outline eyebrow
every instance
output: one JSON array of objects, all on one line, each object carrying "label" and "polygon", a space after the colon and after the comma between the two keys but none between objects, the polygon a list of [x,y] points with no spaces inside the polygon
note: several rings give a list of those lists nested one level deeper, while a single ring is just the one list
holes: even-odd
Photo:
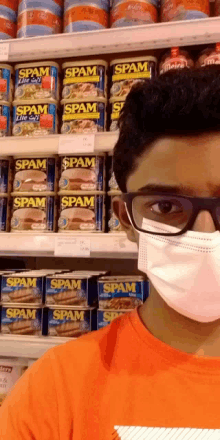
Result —
[{"label": "eyebrow", "polygon": [[[154,192],[171,193],[175,194],[190,195],[195,196],[197,191],[190,187],[182,185],[174,185],[156,184],[152,184],[150,183],[146,185],[139,189],[139,191],[144,191],[146,190]],[[218,188],[218,192],[220,192],[220,185]]]}]

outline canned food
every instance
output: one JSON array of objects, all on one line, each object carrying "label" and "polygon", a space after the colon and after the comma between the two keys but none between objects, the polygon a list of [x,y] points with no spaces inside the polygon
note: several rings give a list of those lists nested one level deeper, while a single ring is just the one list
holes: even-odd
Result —
[{"label": "canned food", "polygon": [[183,50],[178,47],[173,47],[167,52],[163,56],[159,65],[159,74],[162,74],[172,69],[175,69],[190,68],[194,67],[194,62],[187,51]]},{"label": "canned food", "polygon": [[210,16],[210,11],[209,0],[178,0],[178,2],[175,0],[161,0],[161,22],[169,21],[190,20],[196,19],[205,18]]},{"label": "canned food", "polygon": [[117,131],[119,127],[118,128],[118,123],[120,115],[120,113],[123,107],[125,102],[125,98],[123,97],[121,98],[111,98],[110,101],[110,131]]},{"label": "canned food", "polygon": [[34,101],[26,101],[25,103],[22,101],[13,101],[13,129],[12,134],[15,136],[23,136],[27,137],[32,136],[42,136],[57,133],[58,122],[58,118],[57,113],[58,105],[56,101],[48,100],[38,100]]},{"label": "canned food", "polygon": [[40,336],[42,333],[42,310],[41,306],[33,305],[28,305],[12,304],[8,304],[2,305],[1,316],[1,333],[4,334],[29,335],[33,335]]},{"label": "canned food", "polygon": [[0,100],[6,101],[9,102],[12,100],[12,96],[13,86],[12,79],[13,69],[10,65],[4,64],[0,64]]},{"label": "canned food", "polygon": [[59,100],[59,66],[56,62],[47,61],[45,62],[19,64],[15,66],[15,99],[22,101],[30,100],[47,99]]},{"label": "canned food", "polygon": [[10,170],[10,160],[6,158],[0,158],[0,193],[3,194],[7,193],[9,189],[10,179],[10,174],[9,176]]},{"label": "canned food", "polygon": [[0,137],[2,137],[9,136],[10,134],[11,123],[10,116],[11,104],[5,101],[1,101],[0,104]]},{"label": "canned food", "polygon": [[100,60],[91,60],[93,61],[71,62],[65,63],[62,65],[63,71],[63,90],[62,95],[64,99],[73,99],[77,100],[79,99],[99,97],[107,97],[107,69],[108,65],[106,61]]},{"label": "canned food", "polygon": [[115,176],[113,169],[113,154],[110,154],[109,157],[109,179],[108,184],[110,191],[119,191],[119,189]]},{"label": "canned food", "polygon": [[118,59],[114,60],[110,63],[111,69],[111,74],[112,84],[110,92],[112,98],[117,98],[121,97],[125,98],[130,91],[133,85],[139,81],[147,80],[156,77],[157,58],[150,56],[145,57]]},{"label": "canned food", "polygon": [[5,194],[0,194],[0,232],[7,232],[8,230],[8,221],[9,217],[8,213],[9,209],[8,200],[8,196]]},{"label": "canned food", "polygon": [[78,337],[91,331],[97,329],[94,326],[94,317],[96,320],[96,310],[93,308],[81,308],[65,307],[49,306],[48,309],[48,336],[69,337]]},{"label": "canned food", "polygon": [[107,309],[112,310],[119,310],[117,309],[128,310],[133,309],[138,306],[142,304],[145,300],[149,293],[148,291],[149,287],[148,282],[144,282],[144,278],[140,276],[108,276],[102,277],[98,280],[98,288],[99,308],[105,310]]},{"label": "canned food", "polygon": [[0,0],[0,15],[2,14],[3,16],[12,22],[16,24],[17,16],[17,10],[13,9],[13,4],[11,4],[11,2],[3,0]]},{"label": "canned food", "polygon": [[18,0],[0,0],[0,5],[3,9],[3,7],[12,9],[13,11],[17,13],[18,5]]},{"label": "canned food", "polygon": [[97,310],[97,330],[98,330],[105,327],[110,324],[111,324],[112,321],[122,315],[129,312],[129,310],[128,309],[124,310],[99,310],[101,309]]},{"label": "canned food", "polygon": [[71,100],[62,100],[61,103],[63,107],[61,134],[84,133],[92,133],[101,132],[105,131],[106,127],[106,99],[102,98],[94,98],[92,99],[83,99],[79,101]]},{"label": "canned food", "polygon": [[8,15],[4,15],[0,8],[0,40],[12,39],[16,37],[16,23],[10,19]]},{"label": "canned food", "polygon": [[92,3],[88,4],[87,3],[83,4],[78,2],[78,3],[66,10],[64,16],[64,33],[69,33],[74,32],[94,30],[103,29],[108,27],[108,12],[107,8],[105,9],[99,7],[95,4]]},{"label": "canned food", "polygon": [[217,44],[213,47],[210,47],[201,52],[201,53],[196,64],[197,67],[203,67],[207,65],[218,64],[220,64],[220,43],[215,43]]},{"label": "canned food", "polygon": [[112,233],[124,231],[123,230],[122,226],[119,220],[116,216],[114,212],[113,206],[113,202],[114,198],[122,194],[121,193],[120,191],[112,191],[107,193],[110,198],[110,204],[109,215],[109,219],[108,223],[109,233],[114,232]]},{"label": "canned food", "polygon": [[[82,3],[85,5],[91,5],[91,3],[102,9],[106,10],[108,12],[110,8],[110,1],[108,0],[94,0],[91,2],[91,0],[83,0]],[[81,4],[81,2],[80,0],[65,0],[64,7],[64,12],[66,11],[70,8],[77,4]]]},{"label": "canned food", "polygon": [[76,272],[71,273],[46,276],[46,287],[45,304],[54,304],[62,306],[66,305],[73,306],[82,307],[97,306],[97,277],[92,274],[86,273],[81,274]]},{"label": "canned food", "polygon": [[24,272],[12,274],[3,274],[1,281],[1,299],[2,303],[30,303],[41,304],[43,303],[44,283],[44,276],[40,272],[36,272]]},{"label": "canned food", "polygon": [[114,28],[119,27],[136,26],[136,25],[156,23],[158,20],[158,12],[156,7],[152,3],[145,0],[123,0],[119,2],[112,8],[110,16],[110,23],[111,23],[110,27]]},{"label": "canned food", "polygon": [[105,154],[97,156],[95,155],[65,156],[61,158],[61,175],[59,183],[59,187],[61,191],[89,191],[105,191]]},{"label": "canned food", "polygon": [[62,27],[62,19],[58,16],[54,14],[46,9],[28,9],[18,15],[17,26],[17,38],[22,38],[48,35],[57,34],[61,33]]},{"label": "canned food", "polygon": [[85,231],[94,232],[104,232],[105,224],[105,196],[103,192],[82,192],[75,192],[65,193],[59,192],[60,200],[60,214],[58,222],[58,232],[78,231],[85,232]]},{"label": "canned food", "polygon": [[38,233],[43,232],[53,232],[55,224],[54,220],[55,210],[55,197],[49,193],[42,193],[39,195],[27,193],[23,193],[22,195],[18,193],[12,193],[12,209],[11,228],[11,232],[33,232]]},{"label": "canned food", "polygon": [[27,10],[31,10],[38,9],[43,10],[45,9],[51,12],[55,15],[61,17],[62,17],[63,9],[63,0],[55,1],[57,0],[19,0],[18,10],[18,14],[19,14]]},{"label": "canned food", "polygon": [[16,158],[14,161],[14,180],[13,185],[14,191],[19,192],[43,192],[47,191],[54,192],[55,190],[56,168],[56,161],[55,157],[40,157],[34,158]]}]

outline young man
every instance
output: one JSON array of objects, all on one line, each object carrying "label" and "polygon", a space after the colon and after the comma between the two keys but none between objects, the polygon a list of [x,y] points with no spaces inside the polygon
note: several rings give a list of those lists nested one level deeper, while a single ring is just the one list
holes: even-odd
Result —
[{"label": "young man", "polygon": [[130,240],[137,240],[139,248],[138,268],[148,275],[150,282],[150,295],[143,306],[118,318],[107,327],[50,350],[25,373],[6,400],[0,411],[0,440],[128,440],[133,439],[144,440],[220,440],[219,397],[220,391],[220,168],[220,69],[215,67],[201,70],[172,72],[151,82],[137,85],[127,98],[121,118],[119,139],[115,148],[115,174],[124,196],[115,200],[115,211],[122,223]]}]

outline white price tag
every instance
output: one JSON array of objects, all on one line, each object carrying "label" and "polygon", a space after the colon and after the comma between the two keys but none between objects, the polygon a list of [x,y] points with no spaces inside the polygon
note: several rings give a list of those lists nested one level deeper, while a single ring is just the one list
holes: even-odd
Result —
[{"label": "white price tag", "polygon": [[59,146],[58,153],[61,154],[87,153],[91,153],[94,152],[95,146],[95,135],[93,134],[83,134],[77,135],[61,135],[59,141]]},{"label": "white price tag", "polygon": [[0,61],[8,61],[9,57],[9,43],[0,43]]},{"label": "white price tag", "polygon": [[75,237],[59,235],[57,233],[57,237],[55,239],[55,247],[54,254],[55,256],[78,257],[90,257],[90,240],[89,238],[79,237]]}]

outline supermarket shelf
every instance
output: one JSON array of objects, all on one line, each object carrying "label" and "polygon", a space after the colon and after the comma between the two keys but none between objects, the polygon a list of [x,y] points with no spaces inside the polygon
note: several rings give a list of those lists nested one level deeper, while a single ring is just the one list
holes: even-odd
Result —
[{"label": "supermarket shelf", "polygon": [[73,237],[83,239],[90,239],[90,249],[91,251],[90,258],[129,258],[133,259],[137,258],[137,248],[136,244],[131,242],[126,238],[126,234],[122,232],[116,233],[75,233],[67,234],[63,233],[59,234],[51,233],[53,234],[47,233],[40,235],[21,233],[2,233],[0,237],[0,256],[45,256],[43,257],[54,256],[55,248],[55,243],[56,237],[68,238]]},{"label": "supermarket shelf", "polygon": [[0,335],[0,356],[7,357],[21,357],[33,359],[37,359],[45,353],[49,349],[63,343],[73,340],[75,338],[68,338],[50,337],[44,336],[40,337],[28,336],[3,335],[2,335]]},{"label": "supermarket shelf", "polygon": [[[54,59],[75,56],[98,55],[108,53],[116,53],[169,47],[174,46],[187,46],[199,44],[206,44],[220,41],[220,17],[204,19],[161,23],[114,29],[106,29],[99,31],[94,31],[74,33],[21,39],[8,40],[9,48],[8,62],[43,59]],[[5,61],[5,59],[0,57],[0,61]],[[5,44],[5,41],[0,44]]]},{"label": "supermarket shelf", "polygon": [[[34,137],[29,138],[27,137],[9,137],[1,138],[0,156],[26,156],[24,155],[32,156],[36,155],[40,156],[43,155],[58,154],[60,142],[63,138],[68,139],[67,148],[66,153],[70,154],[69,146],[72,139],[72,153],[74,153],[74,141],[78,141],[79,137],[86,136],[82,134],[78,135],[69,135],[65,136],[61,135],[52,135],[41,137],[34,138]],[[117,132],[106,132],[104,133],[99,133],[95,134],[95,151],[110,152],[113,148],[117,140],[118,136]],[[65,153],[63,149],[62,148],[62,152]]]}]

